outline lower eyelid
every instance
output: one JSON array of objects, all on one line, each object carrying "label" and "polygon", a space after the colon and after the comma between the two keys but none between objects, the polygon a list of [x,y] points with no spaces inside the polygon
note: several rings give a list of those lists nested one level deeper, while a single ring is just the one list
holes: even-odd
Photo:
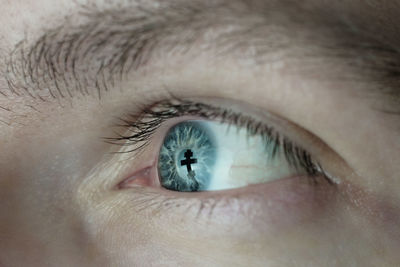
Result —
[{"label": "lower eyelid", "polygon": [[[245,231],[245,227],[253,231],[256,226],[261,232],[277,230],[277,228],[293,227],[298,224],[315,221],[317,215],[326,211],[327,206],[334,203],[336,188],[326,184],[322,178],[317,186],[310,184],[308,178],[299,176],[287,178],[268,183],[230,190],[209,192],[183,193],[171,191],[162,188],[134,187],[127,190],[130,194],[126,196],[131,199],[130,204],[133,210],[154,214],[161,218],[163,222],[174,220],[179,224],[184,220],[195,221],[197,226],[203,223],[216,223],[224,227],[235,224],[235,228],[244,228],[234,232]],[[207,228],[206,232],[212,230]]]}]

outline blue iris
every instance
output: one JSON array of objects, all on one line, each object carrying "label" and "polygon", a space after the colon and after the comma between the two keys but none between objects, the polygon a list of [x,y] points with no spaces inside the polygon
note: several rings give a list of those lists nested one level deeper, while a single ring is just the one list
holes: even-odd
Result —
[{"label": "blue iris", "polygon": [[187,191],[189,192],[206,190],[209,186],[213,169],[216,159],[216,153],[214,137],[205,124],[198,121],[187,121],[178,124],[171,128],[165,138],[159,156],[158,167],[161,185],[168,189],[176,191]]}]

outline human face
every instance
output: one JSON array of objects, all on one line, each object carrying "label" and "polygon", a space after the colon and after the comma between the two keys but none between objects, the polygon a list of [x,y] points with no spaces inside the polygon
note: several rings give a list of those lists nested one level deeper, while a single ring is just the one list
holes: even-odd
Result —
[{"label": "human face", "polygon": [[[398,80],[400,64],[400,6],[394,1],[321,1],[226,0],[208,1],[157,0],[135,1],[58,0],[14,1],[0,0],[0,266],[394,266],[400,263],[400,120]],[[183,192],[165,189],[162,185],[159,152],[171,128],[189,120],[218,124],[222,120],[245,131],[247,125],[260,126],[253,137],[264,135],[273,127],[276,139],[269,136],[286,156],[277,161],[280,172],[265,171],[271,179],[252,179],[241,172],[232,172],[245,184],[225,190]],[[249,160],[250,174],[254,169],[255,150],[248,149],[237,163]],[[288,158],[296,159],[301,167],[284,172]],[[240,142],[245,138],[232,131],[227,135]],[[290,150],[286,139],[296,149]]]}]

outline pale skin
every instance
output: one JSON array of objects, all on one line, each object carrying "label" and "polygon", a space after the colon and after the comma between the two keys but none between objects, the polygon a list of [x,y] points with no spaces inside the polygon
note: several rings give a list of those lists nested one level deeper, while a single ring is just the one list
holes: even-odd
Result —
[{"label": "pale skin", "polygon": [[[392,1],[325,1],[319,0],[297,1],[192,1],[200,12],[185,21],[184,16],[190,1],[164,1],[158,6],[154,0],[138,1],[100,1],[0,0],[0,266],[329,266],[398,266],[400,258],[400,126],[399,93],[394,90],[400,77],[386,75],[389,63],[400,61],[400,5]],[[226,191],[184,193],[161,189],[155,169],[157,154],[164,137],[170,126],[189,117],[180,117],[165,121],[152,136],[149,145],[139,154],[111,153],[126,148],[104,142],[103,137],[113,137],[117,118],[140,111],[140,107],[167,98],[172,94],[180,98],[232,109],[271,124],[311,153],[329,174],[331,184],[322,179],[316,186],[300,175]],[[21,81],[28,64],[13,72],[10,68],[11,53],[17,51],[16,61],[46,33],[57,31],[48,42],[55,40],[98,19],[94,25],[105,30],[132,22],[143,10],[154,12],[156,36],[159,40],[145,64],[139,68],[133,68],[100,90],[91,82],[85,83],[87,92],[83,94],[70,83],[48,84],[57,79],[49,76],[46,82]],[[78,71],[78,80],[98,67],[92,57],[78,61],[77,66],[89,71]],[[108,56],[114,52],[109,47],[92,54]],[[70,66],[58,70],[73,80]],[[134,174],[136,178],[123,187],[118,186]],[[173,10],[183,7],[178,13],[167,15],[167,9]],[[116,11],[117,16],[106,16],[108,10]],[[45,74],[40,72],[33,75],[37,81]],[[391,64],[392,74],[400,65]],[[385,94],[378,88],[389,88]]]}]

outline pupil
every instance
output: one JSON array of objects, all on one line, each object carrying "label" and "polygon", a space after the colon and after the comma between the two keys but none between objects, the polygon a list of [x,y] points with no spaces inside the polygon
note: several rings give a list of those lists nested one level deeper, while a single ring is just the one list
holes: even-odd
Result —
[{"label": "pupil", "polygon": [[202,191],[207,189],[211,180],[213,167],[216,160],[215,144],[211,133],[204,123],[196,121],[189,121],[178,124],[170,129],[165,138],[162,146],[160,150],[158,165],[160,183],[165,188],[176,191]]}]

